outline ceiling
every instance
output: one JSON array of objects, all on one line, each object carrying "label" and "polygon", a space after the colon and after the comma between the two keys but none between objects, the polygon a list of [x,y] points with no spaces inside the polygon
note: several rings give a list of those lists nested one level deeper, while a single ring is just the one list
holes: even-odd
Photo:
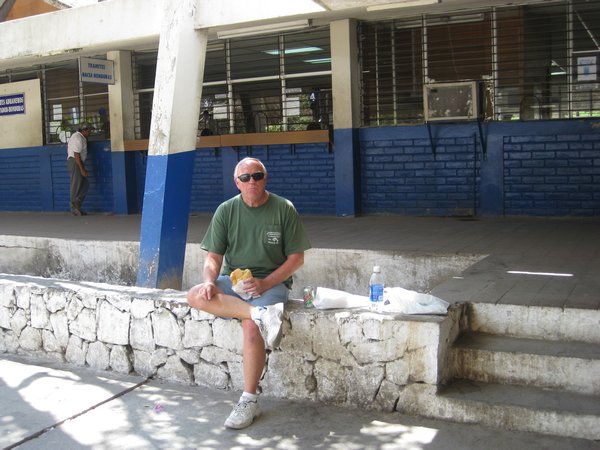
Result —
[{"label": "ceiling", "polygon": [[[321,15],[330,19],[349,17],[365,20],[378,20],[417,15],[423,13],[433,14],[464,9],[473,9],[493,6],[548,2],[552,0],[436,0],[390,0],[313,0],[313,2],[323,7],[326,11]],[[382,7],[386,9],[376,10]]]}]

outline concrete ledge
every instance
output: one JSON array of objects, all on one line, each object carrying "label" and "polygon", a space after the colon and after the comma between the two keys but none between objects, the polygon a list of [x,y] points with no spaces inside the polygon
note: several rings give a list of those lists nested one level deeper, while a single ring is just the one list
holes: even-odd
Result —
[{"label": "concrete ledge", "polygon": [[[304,266],[294,275],[293,297],[301,298],[301,290],[304,285],[321,286],[367,296],[367,286],[373,265],[380,265],[386,277],[386,284],[424,292],[454,275],[458,275],[485,256],[483,255],[463,254],[424,254],[383,251],[313,248],[306,253]],[[135,285],[139,256],[139,242],[125,241],[101,241],[0,235],[0,273],[21,274],[126,285]],[[198,243],[187,243],[182,288],[187,289],[200,282],[201,270],[205,254]]]},{"label": "concrete ledge", "polygon": [[491,426],[509,430],[515,430],[593,440],[600,440],[600,422],[598,397],[568,392],[553,391],[548,389],[530,386],[517,386],[488,384],[469,381],[464,381],[437,392],[431,386],[415,384],[409,386],[402,392],[398,409],[405,414],[414,414],[434,418]]},{"label": "concrete ledge", "polygon": [[600,349],[597,344],[573,341],[551,341],[474,333],[468,333],[458,338],[451,351],[454,377],[488,383],[534,386],[542,388],[557,389],[585,394],[600,395],[600,357]]},{"label": "concrete ledge", "polygon": [[463,330],[491,334],[496,334],[546,340],[564,340],[577,341],[595,344],[600,344],[600,311],[596,310],[542,306],[533,306],[504,304],[470,303],[464,316],[465,322],[462,326]]},{"label": "concrete ledge", "polygon": [[[208,148],[249,146],[276,145],[286,145],[316,143],[327,143],[331,146],[332,142],[329,130],[304,130],[302,131],[272,132],[258,133],[249,133],[201,136],[197,138],[196,144],[196,148]],[[139,140],[124,140],[125,151],[148,151],[149,139],[141,139]]]},{"label": "concrete ledge", "polygon": [[[22,354],[105,370],[149,376],[189,384],[205,385],[225,389],[242,390],[241,326],[234,320],[225,320],[191,309],[185,302],[185,292],[150,289],[26,276],[0,274],[0,353]],[[382,315],[360,310],[305,310],[299,302],[292,301],[286,309],[283,338],[279,349],[270,353],[261,386],[268,396],[302,399],[391,411],[395,409],[402,390],[409,385],[424,384],[434,389],[448,377],[448,348],[457,337],[463,305],[451,306],[448,316],[404,316]]]}]

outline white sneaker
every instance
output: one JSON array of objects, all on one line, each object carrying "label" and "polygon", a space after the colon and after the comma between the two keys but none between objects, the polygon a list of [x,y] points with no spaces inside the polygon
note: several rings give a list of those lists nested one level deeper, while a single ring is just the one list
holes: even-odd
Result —
[{"label": "white sneaker", "polygon": [[253,320],[258,326],[264,341],[266,349],[271,350],[278,346],[282,336],[282,320],[284,303],[278,303],[274,305],[264,306],[257,307],[255,314],[253,314]]},{"label": "white sneaker", "polygon": [[249,401],[240,399],[240,400],[224,423],[225,427],[233,429],[242,429],[247,427],[252,424],[254,420],[260,416],[261,412],[257,401]]}]

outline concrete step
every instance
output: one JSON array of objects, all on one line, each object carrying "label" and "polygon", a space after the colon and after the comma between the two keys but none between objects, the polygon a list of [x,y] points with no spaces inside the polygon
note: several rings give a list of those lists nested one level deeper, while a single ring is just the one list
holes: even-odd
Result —
[{"label": "concrete step", "polygon": [[465,380],[456,380],[438,393],[431,392],[424,384],[413,384],[403,392],[397,409],[403,413],[416,414],[428,417],[467,423],[476,423],[508,430],[526,431],[559,436],[596,440],[600,440],[600,396],[533,387],[485,383]]},{"label": "concrete step", "polygon": [[565,390],[585,394],[600,395],[600,346],[584,342],[566,341],[549,341],[537,339],[518,338],[477,333],[465,333],[458,338],[451,351],[452,372],[455,378],[466,379],[490,383],[501,383],[533,386]]},{"label": "concrete step", "polygon": [[464,331],[469,331],[536,339],[574,341],[600,344],[600,310],[535,306],[512,305],[479,303],[473,303],[468,305],[466,317],[461,327]]}]

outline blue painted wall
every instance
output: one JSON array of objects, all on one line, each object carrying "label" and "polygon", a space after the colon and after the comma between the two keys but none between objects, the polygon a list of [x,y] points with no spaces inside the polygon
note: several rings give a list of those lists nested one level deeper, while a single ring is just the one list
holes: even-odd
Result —
[{"label": "blue painted wall", "polygon": [[2,206],[2,210],[13,211],[42,211],[42,199],[40,194],[42,181],[40,171],[41,164],[40,151],[38,147],[14,150],[0,150],[0,201]]},{"label": "blue painted wall", "polygon": [[433,142],[414,133],[406,133],[407,129],[395,129],[387,133],[385,129],[381,134],[364,132],[361,141],[362,209],[365,214],[380,213],[438,216],[457,215],[474,215],[478,210],[479,160],[480,156],[476,136],[469,136],[466,129],[462,135],[439,137]]},{"label": "blue painted wall", "polygon": [[[286,198],[292,202],[300,214],[329,215],[335,215],[335,180],[333,155],[326,144],[299,144],[292,146],[278,146],[243,148],[239,149],[239,159],[248,156],[255,157],[263,161],[269,173],[268,190]],[[231,182],[233,185],[233,166],[230,171]]]},{"label": "blue painted wall", "polygon": [[[69,177],[66,165],[66,145],[36,147],[0,150],[0,210],[7,211],[69,211]],[[92,212],[111,212],[113,203],[112,174],[110,143],[102,140],[102,142],[89,142],[89,155],[85,165],[90,173],[90,189],[84,205],[85,209]]]},{"label": "blue painted wall", "polygon": [[393,214],[450,216],[468,214],[483,215],[568,216],[600,216],[600,120],[566,120],[483,124],[480,129],[477,123],[453,124],[432,124],[429,131],[427,126],[369,128],[360,130],[361,163],[363,189],[361,195],[363,214]]},{"label": "blue painted wall", "polygon": [[[362,214],[390,214],[446,216],[457,215],[600,216],[600,120],[565,120],[483,124],[480,130],[476,123],[423,125],[406,127],[365,128],[357,130],[359,153],[357,198],[348,200],[348,204],[360,205]],[[210,149],[199,149],[195,152],[191,198],[191,212],[211,213],[220,202],[236,193],[232,179],[234,164],[246,155],[263,159],[269,170],[269,190],[291,200],[301,214],[336,215],[336,197],[348,187],[335,181],[344,180],[343,173],[336,178],[336,152],[343,152],[340,141],[331,151],[326,144],[312,144]],[[0,211],[68,211],[68,176],[66,168],[66,147],[62,145],[0,150]],[[112,212],[113,205],[112,161],[108,142],[90,142],[91,189],[85,208],[93,212]],[[133,195],[135,205],[130,205],[129,212],[141,212],[147,161],[146,152],[127,152],[127,171],[129,195]]]},{"label": "blue painted wall", "polygon": [[223,200],[222,165],[222,153],[221,149],[197,149],[194,161],[194,168],[192,178],[192,187],[190,209],[193,212],[208,212],[212,213]]},{"label": "blue painted wall", "polygon": [[566,216],[600,216],[600,137],[596,134],[550,134],[542,136],[508,136],[504,138],[504,210],[507,215]]},{"label": "blue painted wall", "polygon": [[[196,150],[193,175],[190,212],[195,213],[212,213],[221,202],[237,193],[233,180],[234,165],[244,157],[251,156],[262,160],[269,172],[268,190],[291,200],[300,214],[335,215],[335,187],[333,154],[327,144],[298,144],[293,146],[286,145],[243,147],[237,149],[225,148],[215,149],[205,148]],[[136,166],[138,171],[136,178],[144,181],[146,156],[140,155]],[[142,198],[140,197],[140,212]]]}]

